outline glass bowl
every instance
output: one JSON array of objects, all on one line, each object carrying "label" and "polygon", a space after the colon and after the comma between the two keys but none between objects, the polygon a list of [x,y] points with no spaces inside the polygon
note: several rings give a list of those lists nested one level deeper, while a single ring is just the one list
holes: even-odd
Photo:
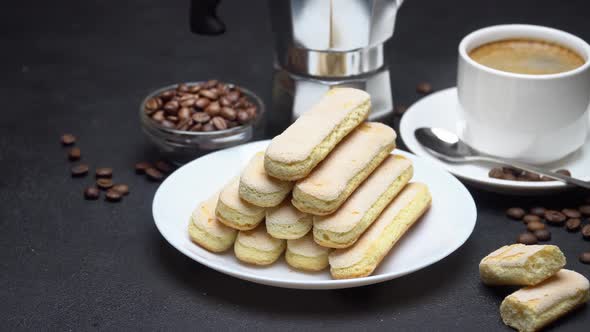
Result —
[{"label": "glass bowl", "polygon": [[[265,106],[261,99],[251,91],[234,84],[226,83],[229,87],[239,87],[244,96],[257,107],[257,115],[251,122],[228,129],[205,132],[188,131],[162,127],[150,118],[144,111],[144,106],[149,99],[156,96],[165,91],[175,89],[178,84],[169,85],[156,90],[152,92],[144,98],[139,107],[139,116],[143,132],[148,138],[158,149],[161,153],[163,157],[177,164],[183,164],[209,152],[241,144],[246,142],[252,139],[254,130],[256,126],[265,113]],[[204,83],[204,81],[197,82],[187,82],[184,84],[191,86]]]}]

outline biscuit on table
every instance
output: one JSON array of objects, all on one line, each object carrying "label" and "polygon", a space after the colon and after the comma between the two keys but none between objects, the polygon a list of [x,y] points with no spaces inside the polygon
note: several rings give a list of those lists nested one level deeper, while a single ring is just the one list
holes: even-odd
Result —
[{"label": "biscuit on table", "polygon": [[247,230],[252,229],[259,225],[264,218],[265,214],[265,209],[251,204],[240,198],[239,193],[239,177],[236,177],[221,190],[216,208],[215,213],[219,221],[229,227],[240,230]]},{"label": "biscuit on table", "polygon": [[524,286],[537,284],[557,273],[566,263],[566,258],[558,247],[554,245],[534,245],[514,244],[499,248],[482,259],[479,266],[480,276],[483,282],[490,285],[519,285]]},{"label": "biscuit on table", "polygon": [[291,203],[288,199],[276,207],[266,209],[266,225],[268,233],[275,238],[286,239],[297,239],[306,235],[312,229],[312,215],[297,210]]},{"label": "biscuit on table", "polygon": [[258,265],[269,265],[275,262],[281,255],[285,249],[286,245],[286,240],[273,238],[268,234],[264,222],[254,229],[239,232],[234,245],[234,251],[237,258],[243,262]]},{"label": "biscuit on table", "polygon": [[513,293],[505,298],[500,307],[500,311],[502,319],[505,324],[523,332],[531,332],[540,330],[543,327],[571,311],[589,300],[590,296],[588,279],[576,272],[570,270],[562,269],[553,276],[534,286],[529,286],[521,289]]},{"label": "biscuit on table", "polygon": [[200,203],[196,209],[192,212],[188,228],[189,236],[193,242],[210,251],[215,252],[222,252],[227,250],[233,245],[237,234],[236,230],[226,226],[218,221],[215,215],[215,210],[219,194],[217,193],[204,202]]},{"label": "biscuit on table", "polygon": [[270,176],[284,180],[293,181],[306,177],[316,165],[323,160],[342,139],[367,118],[370,110],[370,95],[364,91],[351,88],[334,88],[329,91],[308,111],[303,114],[281,134],[273,138],[265,153],[265,169]]},{"label": "biscuit on table", "polygon": [[390,155],[357,189],[335,213],[325,216],[314,216],[313,236],[316,242],[323,246],[333,248],[345,248],[354,244],[362,234],[379,216],[383,210],[405,186],[413,176],[413,168],[411,160],[399,155]]},{"label": "biscuit on table", "polygon": [[242,199],[257,206],[264,207],[271,207],[279,205],[291,191],[293,184],[292,182],[284,181],[270,177],[266,172],[264,168],[264,152],[259,152],[252,158],[241,174],[239,186],[239,194]]},{"label": "biscuit on table", "polygon": [[285,255],[286,262],[291,266],[297,269],[308,271],[318,271],[322,270],[328,266],[328,255],[331,249],[320,246],[314,241],[311,233],[308,233],[307,235],[301,238],[287,241],[287,249]]},{"label": "biscuit on table", "polygon": [[370,276],[385,256],[406,232],[425,212],[431,204],[431,196],[427,186],[421,183],[410,183],[404,189],[384,210],[378,218],[353,246],[343,249],[337,249],[331,252],[329,256],[330,271],[333,278],[338,279],[356,278]]},{"label": "biscuit on table", "polygon": [[292,204],[301,211],[316,215],[326,215],[334,212],[352,193],[381,163],[395,147],[395,141],[396,135],[394,130],[388,126],[380,123],[369,122],[362,124],[343,140],[308,176],[294,184]]}]

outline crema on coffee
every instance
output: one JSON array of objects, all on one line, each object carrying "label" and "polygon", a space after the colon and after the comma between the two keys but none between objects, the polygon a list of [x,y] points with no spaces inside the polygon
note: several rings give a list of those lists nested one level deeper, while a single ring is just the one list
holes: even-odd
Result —
[{"label": "crema on coffee", "polygon": [[560,73],[570,71],[583,65],[585,62],[584,58],[574,51],[564,46],[554,43],[541,40],[529,39],[505,39],[484,44],[468,52],[470,58],[483,65],[498,70],[515,73],[536,75]]}]

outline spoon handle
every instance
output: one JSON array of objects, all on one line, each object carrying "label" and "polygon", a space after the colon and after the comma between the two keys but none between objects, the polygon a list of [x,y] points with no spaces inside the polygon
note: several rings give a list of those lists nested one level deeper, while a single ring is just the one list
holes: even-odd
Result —
[{"label": "spoon handle", "polygon": [[519,169],[530,172],[539,174],[554,179],[561,181],[568,184],[571,184],[588,189],[590,189],[590,181],[585,181],[568,176],[546,170],[538,167],[515,161],[503,159],[503,158],[489,156],[483,155],[477,156],[482,160],[512,166]]}]

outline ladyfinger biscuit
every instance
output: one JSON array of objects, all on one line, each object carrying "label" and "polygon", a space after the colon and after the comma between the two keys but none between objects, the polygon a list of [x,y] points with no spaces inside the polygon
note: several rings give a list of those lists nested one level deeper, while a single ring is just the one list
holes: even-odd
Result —
[{"label": "ladyfinger biscuit", "polygon": [[233,244],[237,234],[236,230],[226,226],[218,221],[215,215],[215,209],[219,194],[218,192],[206,201],[201,203],[193,212],[191,216],[188,229],[191,240],[202,247],[213,252],[223,252],[230,248]]},{"label": "ladyfinger biscuit", "polygon": [[590,297],[589,288],[589,281],[582,275],[576,272],[570,270],[562,269],[553,276],[549,278],[537,285],[523,288],[513,293],[505,298],[500,307],[501,316],[504,323],[522,332],[528,332],[537,331],[546,325],[566,314],[578,306],[588,301]]},{"label": "ladyfinger biscuit", "polygon": [[350,195],[379,165],[390,153],[395,147],[395,141],[396,135],[393,129],[383,124],[370,122],[362,124],[341,142],[319,166],[315,168],[309,176],[297,182],[294,188],[292,202],[295,207],[304,212],[316,215],[326,215],[335,211]]},{"label": "ladyfinger biscuit", "polygon": [[515,244],[501,247],[482,259],[479,266],[480,274],[482,280],[485,284],[496,285],[535,285],[550,277],[566,265],[566,258],[558,247],[553,245],[534,245]]},{"label": "ladyfinger biscuit", "polygon": [[284,239],[297,239],[306,235],[312,229],[312,216],[298,210],[291,204],[290,200],[286,200],[278,206],[266,210],[266,225],[268,233],[275,238]]},{"label": "ladyfinger biscuit", "polygon": [[265,209],[249,203],[241,199],[239,195],[239,178],[236,177],[227,185],[221,191],[217,204],[215,213],[219,221],[232,228],[239,230],[249,230],[255,228],[264,219],[265,213]]},{"label": "ladyfinger biscuit", "polygon": [[333,248],[345,248],[353,245],[362,234],[377,218],[383,210],[403,188],[409,181],[413,174],[413,167],[410,159],[397,155],[389,155],[385,161],[372,173],[334,214],[326,216],[313,216],[314,223],[313,232],[315,241],[322,246]]},{"label": "ladyfinger biscuit", "polygon": [[286,240],[273,238],[268,234],[264,223],[259,225],[259,226],[252,230],[244,231],[239,232],[235,242],[234,249],[235,255],[240,261],[257,265],[268,265],[274,263],[280,256],[283,252],[286,246]]},{"label": "ladyfinger biscuit", "polygon": [[257,206],[264,207],[271,207],[279,205],[292,189],[293,183],[273,178],[266,174],[264,167],[264,152],[260,152],[255,154],[241,174],[239,186],[239,194],[242,199]]},{"label": "ladyfinger biscuit", "polygon": [[303,178],[308,175],[315,166],[327,156],[342,139],[367,118],[370,110],[370,95],[363,91],[351,88],[335,88],[326,93],[318,103],[305,113],[282,133],[274,138],[266,150],[265,159],[265,169],[269,175],[279,179],[293,181]]},{"label": "ladyfinger biscuit", "polygon": [[318,271],[322,270],[328,266],[328,256],[330,249],[321,246],[314,242],[312,234],[310,233],[301,238],[287,241],[287,248],[285,256],[286,262],[291,266],[297,269],[308,271]]},{"label": "ladyfinger biscuit", "polygon": [[427,186],[421,183],[411,183],[388,205],[378,218],[352,247],[334,250],[329,256],[330,271],[333,278],[338,279],[356,278],[370,275],[380,263],[384,257],[413,224],[423,215],[430,205],[431,201],[431,196]]}]

